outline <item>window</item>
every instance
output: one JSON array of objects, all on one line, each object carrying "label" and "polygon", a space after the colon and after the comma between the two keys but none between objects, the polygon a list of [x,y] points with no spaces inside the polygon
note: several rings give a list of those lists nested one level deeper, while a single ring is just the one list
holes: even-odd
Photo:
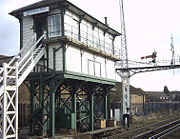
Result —
[{"label": "window", "polygon": [[94,43],[94,47],[97,47],[98,49],[99,45],[99,39],[98,28],[95,27],[94,31],[93,29],[93,35]]},{"label": "window", "polygon": [[112,36],[110,34],[106,33],[105,38],[105,51],[108,53],[112,54],[113,52],[113,47],[112,49],[113,45],[112,47],[113,40]]},{"label": "window", "polygon": [[95,76],[99,76],[100,78],[101,74],[101,63],[95,61],[89,60],[88,61],[88,73],[91,75]]},{"label": "window", "polygon": [[88,60],[88,72],[89,74],[94,76],[94,62],[90,60]]},{"label": "window", "polygon": [[48,37],[56,37],[61,35],[61,15],[59,14],[54,15],[48,16]]},{"label": "window", "polygon": [[79,24],[77,20],[73,19],[72,22],[72,30],[73,36],[72,37],[77,40],[78,40],[78,29],[79,31],[78,27],[79,29]]},{"label": "window", "polygon": [[69,11],[66,11],[65,16],[64,22],[65,30],[65,35],[67,35],[67,36],[77,40],[79,39],[79,35],[78,37],[79,33],[79,20],[78,16],[75,15]]},{"label": "window", "polygon": [[87,24],[88,26],[88,45],[93,46],[93,28],[91,24]]},{"label": "window", "polygon": [[85,43],[86,45],[87,43],[87,26],[85,21],[81,21],[83,22],[79,25],[81,25],[80,30],[81,28],[81,41]]},{"label": "window", "polygon": [[64,23],[65,22],[64,26],[65,30],[65,35],[71,37],[72,35],[72,25],[71,27],[72,23],[72,19],[70,15],[69,14],[71,13],[66,12],[65,17],[64,21],[65,19]]},{"label": "window", "polygon": [[99,62],[95,62],[95,76],[99,76],[100,78],[101,74],[101,64]]},{"label": "window", "polygon": [[99,45],[101,50],[104,51],[104,36],[103,31],[99,29],[99,38],[100,42]]}]

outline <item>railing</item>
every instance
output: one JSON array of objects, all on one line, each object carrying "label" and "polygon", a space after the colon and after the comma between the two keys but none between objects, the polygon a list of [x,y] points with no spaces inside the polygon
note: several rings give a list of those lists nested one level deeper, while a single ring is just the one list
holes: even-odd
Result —
[{"label": "railing", "polygon": [[[0,75],[3,77],[0,77],[0,138],[2,138],[6,139],[11,137],[12,138],[18,138],[18,88],[25,79],[29,74],[40,59],[45,53],[45,47],[42,47],[42,43],[41,45],[40,43],[45,36],[45,34],[38,39],[26,53],[24,53],[25,47],[21,49],[19,53],[13,57],[11,61],[7,64],[5,63],[3,64],[3,68],[0,68]],[[9,106],[12,106],[12,109],[9,109]],[[31,38],[34,39],[34,38],[35,37]]]},{"label": "railing", "polygon": [[[27,56],[33,52],[34,52],[35,49],[38,43],[43,39],[45,35],[43,35],[37,40],[39,41],[35,41],[37,42],[28,50],[28,52],[22,57],[23,58],[18,60],[19,65],[21,65],[25,58],[26,60]],[[38,49],[40,47],[39,45]],[[37,49],[36,48],[36,50],[37,50]],[[22,51],[21,50],[21,52],[22,52]],[[35,52],[36,52],[36,51],[35,50]],[[20,54],[21,54],[21,53],[20,52]]]},{"label": "railing", "polygon": [[78,37],[80,37],[80,40],[82,42],[86,45],[89,46],[96,48],[105,52],[109,54],[116,55],[114,56],[120,57],[120,49],[116,48],[115,49],[113,53],[113,48],[112,44],[109,43],[104,40],[101,39],[85,31],[81,30],[80,29],[81,35],[79,36],[78,32],[78,28],[68,24],[69,23],[65,23],[65,35],[67,35],[67,36],[77,40],[79,39]]},{"label": "railing", "polygon": [[3,70],[4,70],[1,66],[0,69],[0,83],[1,83],[3,79],[2,75],[3,77],[2,73],[3,75]]},{"label": "railing", "polygon": [[[19,73],[22,73],[23,70],[27,65],[31,58],[32,60],[33,58],[33,54],[37,52],[36,51],[42,46],[41,44],[37,49],[36,47],[37,45],[45,36],[46,35],[42,35],[34,45],[33,43],[33,45],[25,55],[21,57],[21,56],[24,51],[26,46],[35,39],[36,36],[33,36],[31,40],[14,56],[7,65],[8,70],[7,71],[7,75],[15,76],[15,64],[17,61],[18,65],[18,69]],[[1,85],[2,84],[3,80],[3,76],[4,68],[0,67],[0,84]],[[0,89],[1,91],[2,89],[2,86],[0,86]],[[2,93],[2,91],[1,92],[0,93],[1,95]],[[36,50],[34,49],[36,48]]]},{"label": "railing", "polygon": [[153,66],[151,67],[158,66],[167,66],[180,65],[180,59],[176,59],[175,58],[174,63],[170,63],[172,62],[169,60],[158,60],[160,59],[156,60],[156,61],[154,64],[151,60],[141,61],[129,60],[129,68],[134,67],[132,68],[139,67],[148,67]]},{"label": "railing", "polygon": [[25,52],[23,51],[28,47],[26,46],[33,45],[29,43],[34,43],[35,38],[36,40],[36,35],[34,35],[22,49],[12,58],[8,64],[9,65],[14,64],[14,63],[17,59],[18,58],[19,60],[20,57],[19,56],[23,53],[21,52]]},{"label": "railing", "polygon": [[114,47],[114,54],[115,56],[120,58],[120,49],[116,47]]}]

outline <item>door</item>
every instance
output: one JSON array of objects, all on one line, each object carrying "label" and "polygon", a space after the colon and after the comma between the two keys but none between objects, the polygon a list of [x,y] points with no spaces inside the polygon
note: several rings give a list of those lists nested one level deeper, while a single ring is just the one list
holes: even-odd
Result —
[{"label": "door", "polygon": [[37,36],[37,40],[41,37],[46,29],[46,16],[44,15],[40,15],[42,16],[35,16],[34,21],[34,27],[35,25],[34,30]]}]

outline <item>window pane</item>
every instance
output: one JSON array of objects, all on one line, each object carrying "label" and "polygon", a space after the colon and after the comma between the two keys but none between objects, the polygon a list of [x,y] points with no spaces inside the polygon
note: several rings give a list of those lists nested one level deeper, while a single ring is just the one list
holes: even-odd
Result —
[{"label": "window pane", "polygon": [[99,43],[98,34],[98,29],[96,27],[93,32],[94,38],[94,47],[99,47]]},{"label": "window pane", "polygon": [[113,40],[112,41],[112,36],[106,33],[105,38],[105,51],[108,53],[112,54],[113,52],[112,44]]},{"label": "window pane", "polygon": [[90,75],[94,75],[94,62],[90,60],[88,60],[89,68],[89,73]]},{"label": "window pane", "polygon": [[99,76],[100,78],[101,74],[101,64],[97,62],[95,62],[95,76]]},{"label": "window pane", "polygon": [[48,37],[56,37],[61,35],[61,18],[60,14],[56,14],[58,15],[54,15],[48,16]]},{"label": "window pane", "polygon": [[103,31],[99,30],[99,35],[100,43],[99,46],[100,44],[100,49],[104,51],[104,36]]}]

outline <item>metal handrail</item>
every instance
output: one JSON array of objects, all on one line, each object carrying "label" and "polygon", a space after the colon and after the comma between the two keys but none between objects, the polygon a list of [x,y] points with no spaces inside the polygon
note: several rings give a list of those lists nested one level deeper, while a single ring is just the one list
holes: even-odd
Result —
[{"label": "metal handrail", "polygon": [[26,57],[27,59],[28,54],[30,54],[33,50],[34,52],[34,50],[37,45],[45,36],[45,34],[43,34],[36,42],[29,50],[23,57],[22,60],[21,58],[19,62],[18,60],[18,65],[20,65],[23,61]]},{"label": "metal handrail", "polygon": [[26,47],[26,46],[30,44],[31,41],[32,43],[32,39],[33,41],[36,37],[36,35],[34,35],[24,47],[14,56],[8,64],[9,65],[11,65],[16,59],[24,50]]},{"label": "metal handrail", "polygon": [[[23,59],[20,59],[17,61],[19,66],[20,65],[21,65],[25,59],[28,59],[26,58],[30,55],[28,54],[34,54],[32,53],[35,48],[40,41],[45,37],[45,34],[43,34],[33,45],[30,49],[22,58]],[[9,74],[14,68],[14,64],[12,67],[11,65],[12,63],[15,64],[15,60],[17,59],[19,55],[21,55],[24,50],[26,47],[23,47],[10,61],[7,65],[7,67],[11,68],[10,69],[7,74]],[[25,46],[27,46],[34,38],[35,40],[36,35],[34,35],[30,40]],[[0,74],[2,74],[4,70],[4,68],[0,68]],[[3,80],[3,78],[0,78],[0,84]],[[16,73],[14,72],[13,72],[12,75]]]},{"label": "metal handrail", "polygon": [[[79,36],[81,37],[81,42],[85,43],[88,46],[94,47],[99,49],[105,52],[106,53],[114,55],[114,56],[120,57],[120,56],[116,54],[116,56],[115,54],[115,50],[113,53],[113,45],[110,43],[106,41],[103,40],[105,39],[98,38],[94,35],[83,30],[80,30],[82,34],[86,34],[87,35],[83,35]],[[78,28],[71,25],[67,23],[65,23],[65,35],[67,35],[69,37],[76,39],[78,39],[78,31],[77,33],[73,32],[74,28],[76,30],[78,30]],[[110,45],[112,48],[111,50],[109,47]],[[92,38],[92,40],[88,39],[91,38]],[[66,27],[67,25],[67,29]]]}]

